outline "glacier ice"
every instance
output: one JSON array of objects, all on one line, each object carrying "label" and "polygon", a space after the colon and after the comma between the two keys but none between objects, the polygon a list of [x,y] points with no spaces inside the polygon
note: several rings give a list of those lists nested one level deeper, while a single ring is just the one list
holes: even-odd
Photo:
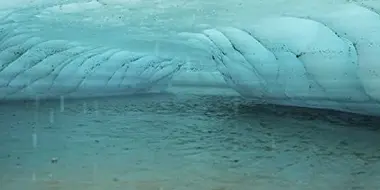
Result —
[{"label": "glacier ice", "polygon": [[143,92],[151,90],[155,87],[167,82],[180,68],[183,63],[179,60],[172,58],[163,58],[152,55],[148,55],[140,54],[119,49],[115,49],[104,47],[97,47],[83,46],[78,43],[70,42],[63,40],[46,40],[29,34],[27,30],[18,30],[19,25],[11,22],[2,24],[1,49],[0,57],[1,65],[0,70],[1,74],[0,81],[0,99],[21,99],[32,98],[36,96],[40,98],[49,98],[58,97],[63,95],[69,97],[82,97],[106,95],[129,94],[139,92]]},{"label": "glacier ice", "polygon": [[[376,11],[376,3],[373,9],[358,3],[341,3],[323,13],[314,12],[306,14],[270,15],[249,19],[253,14],[235,18],[236,24],[217,23],[214,27],[209,23],[195,29],[183,28],[182,32],[165,31],[166,37],[178,45],[158,54],[137,45],[128,45],[121,47],[113,47],[112,43],[86,43],[79,39],[44,38],[44,27],[32,22],[29,14],[15,17],[16,13],[7,14],[1,21],[0,30],[0,99],[34,99],[35,95],[42,98],[67,97],[81,97],[123,94],[166,90],[176,86],[188,86],[209,88],[232,89],[247,98],[274,104],[331,109],[371,115],[380,115],[380,66],[378,57],[380,53],[380,15]],[[63,14],[76,14],[81,11],[96,10],[107,4],[101,1],[91,1],[78,4],[68,0],[64,5],[47,5],[32,16],[40,20],[59,16]],[[189,59],[198,60],[208,67],[194,66],[195,70],[186,68],[190,63]],[[150,38],[144,23],[140,21],[141,26],[137,28],[147,34],[146,39]],[[107,6],[114,6],[123,10],[118,1],[109,1]],[[88,17],[82,21],[96,22],[94,17]],[[139,5],[142,1],[132,1],[133,6]],[[69,17],[61,20],[65,22],[71,21]],[[170,27],[178,27],[171,25],[162,25]],[[165,8],[179,5],[170,6],[166,4]]]}]

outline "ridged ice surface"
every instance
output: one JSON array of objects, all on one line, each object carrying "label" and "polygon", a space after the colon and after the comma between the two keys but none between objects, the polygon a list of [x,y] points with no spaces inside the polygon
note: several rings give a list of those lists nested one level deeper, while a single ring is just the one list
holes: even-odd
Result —
[{"label": "ridged ice surface", "polygon": [[1,64],[0,71],[0,99],[30,99],[36,96],[43,98],[55,98],[60,96],[71,97],[84,97],[104,95],[131,94],[139,92],[147,92],[156,87],[167,84],[175,72],[179,71],[182,63],[171,58],[163,58],[152,55],[145,55],[119,49],[115,49],[104,47],[97,47],[83,46],[79,44],[61,40],[46,40],[33,36],[33,28],[27,29],[20,29],[20,24],[11,22],[2,24],[1,48],[0,57]]},{"label": "ridged ice surface", "polygon": [[[339,110],[370,115],[380,115],[380,66],[377,61],[380,50],[380,16],[377,11],[380,6],[375,2],[322,2],[308,5],[300,3],[275,1],[271,4],[292,8],[287,11],[279,7],[277,13],[269,11],[271,3],[251,3],[243,1],[232,2],[228,1],[219,5],[205,2],[184,2],[179,0],[167,2],[156,1],[148,2],[136,0],[127,2],[119,1],[65,1],[59,4],[38,1],[34,2],[35,9],[27,7],[4,11],[0,27],[0,100],[21,99],[72,97],[83,97],[107,95],[117,95],[164,91],[177,92],[182,91],[215,94],[227,91],[230,95],[233,90],[247,98],[275,104]],[[248,11],[251,6],[253,11]]]},{"label": "ridged ice surface", "polygon": [[40,102],[3,103],[0,108],[0,118],[2,128],[0,132],[0,186],[1,190],[49,190],[53,189],[70,190],[76,189],[87,190],[161,190],[251,190],[252,188],[262,190],[318,190],[322,189],[331,190],[342,189],[375,190],[380,188],[380,180],[379,119],[327,111],[316,111],[273,106],[259,106],[235,97],[230,98],[217,96],[205,97],[193,97],[164,95],[93,99]]},{"label": "ridged ice surface", "polygon": [[378,57],[380,53],[380,1],[356,0],[273,0],[269,1],[255,0],[72,0],[4,0],[0,6],[0,190],[271,190],[380,190],[380,119],[369,115],[380,115],[380,67]]},{"label": "ridged ice surface", "polygon": [[235,28],[231,27],[205,30],[201,33],[185,33],[181,35],[190,37],[189,41],[209,51],[227,82],[243,96],[265,100],[271,103],[311,107],[326,108],[364,113],[379,114],[380,86],[380,65],[378,61],[380,50],[380,15],[374,11],[354,4],[343,6],[330,14],[301,18],[286,16],[263,19],[250,24],[242,28]]}]

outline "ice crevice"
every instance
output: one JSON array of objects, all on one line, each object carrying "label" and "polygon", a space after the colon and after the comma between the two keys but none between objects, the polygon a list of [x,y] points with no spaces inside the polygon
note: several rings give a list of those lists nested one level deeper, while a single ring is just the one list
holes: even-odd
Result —
[{"label": "ice crevice", "polygon": [[239,27],[211,27],[200,32],[183,32],[179,34],[184,43],[201,50],[210,56],[207,64],[214,64],[217,70],[202,70],[187,72],[184,68],[188,61],[175,57],[162,57],[157,55],[101,46],[93,46],[66,40],[47,40],[35,34],[36,27],[4,19],[0,23],[0,100],[46,98],[54,98],[59,96],[72,97],[83,97],[107,95],[119,95],[167,90],[173,84],[192,86],[207,86],[233,89],[245,98],[275,104],[330,109],[372,115],[380,115],[380,65],[379,61],[380,49],[380,15],[373,10],[357,4],[346,4],[326,14],[314,14],[308,17],[292,16],[269,17],[256,20]]}]

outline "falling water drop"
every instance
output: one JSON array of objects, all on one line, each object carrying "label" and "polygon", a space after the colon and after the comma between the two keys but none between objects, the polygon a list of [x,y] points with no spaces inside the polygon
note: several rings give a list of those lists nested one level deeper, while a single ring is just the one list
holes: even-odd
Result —
[{"label": "falling water drop", "polygon": [[94,102],[94,106],[95,114],[97,117],[99,115],[98,108],[99,110],[99,106],[98,101],[95,100]]},{"label": "falling water drop", "polygon": [[51,108],[50,111],[49,116],[49,120],[51,124],[54,123],[54,109]]},{"label": "falling water drop", "polygon": [[272,149],[276,149],[277,148],[276,143],[276,141],[274,140],[272,140],[271,147]]},{"label": "falling water drop", "polygon": [[38,109],[40,105],[40,100],[38,96],[35,96],[35,105],[36,109]]},{"label": "falling water drop", "polygon": [[194,17],[196,17],[194,13],[192,16],[191,30],[192,28],[194,31],[196,23],[195,21],[197,19]]},{"label": "falling water drop", "polygon": [[65,107],[64,96],[60,96],[60,111],[63,112],[64,112]]},{"label": "falling water drop", "polygon": [[[40,101],[38,96],[36,96],[35,99],[35,107],[34,118],[36,125],[37,127],[38,125],[39,113]],[[32,146],[34,150],[35,148],[36,150],[37,146],[38,141],[36,132],[33,132],[32,135]],[[32,175],[32,180],[33,182],[36,181],[36,174],[34,171]],[[36,128],[32,129],[35,130],[35,129]]]},{"label": "falling water drop", "polygon": [[36,123],[38,123],[39,113],[40,101],[38,96],[36,96],[35,99],[35,107],[34,118]]},{"label": "falling water drop", "polygon": [[48,175],[49,179],[53,180],[53,174],[51,173]]},{"label": "falling water drop", "polygon": [[33,148],[37,148],[37,140],[38,142],[37,138],[37,134],[35,133],[34,133],[32,135],[32,142]]},{"label": "falling water drop", "polygon": [[86,114],[87,112],[87,103],[85,102],[83,102],[83,113]]},{"label": "falling water drop", "polygon": [[159,44],[160,43],[156,42],[154,51],[156,56],[160,55],[159,54],[160,49]]},{"label": "falling water drop", "polygon": [[92,172],[93,182],[95,182],[96,178],[96,176],[98,168],[98,164],[94,162],[93,164],[93,168]]}]

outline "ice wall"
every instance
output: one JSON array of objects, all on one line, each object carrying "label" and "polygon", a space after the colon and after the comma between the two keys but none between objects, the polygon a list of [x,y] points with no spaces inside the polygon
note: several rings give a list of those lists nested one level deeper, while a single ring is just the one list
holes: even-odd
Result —
[{"label": "ice wall", "polygon": [[355,4],[339,6],[339,9],[330,13],[316,16],[298,17],[282,16],[262,19],[239,28],[227,27],[205,30],[201,33],[183,33],[182,36],[189,38],[189,42],[209,52],[213,57],[225,79],[232,87],[245,97],[264,100],[270,103],[320,108],[326,108],[370,114],[380,114],[379,104],[380,98],[380,65],[379,61],[380,49],[380,15],[372,9]]},{"label": "ice wall", "polygon": [[70,97],[85,97],[111,95],[121,95],[165,90],[174,73],[178,72],[183,64],[183,62],[174,58],[167,58],[133,52],[120,49],[100,46],[86,46],[79,43],[62,40],[50,40],[35,36],[35,27],[27,27],[20,23],[16,23],[11,21],[3,21],[0,25],[0,100],[21,99],[50,98],[56,98],[61,96]]},{"label": "ice wall", "polygon": [[[4,99],[20,99],[29,98],[37,94],[41,96],[87,96],[101,91],[113,94],[134,93],[140,91],[151,91],[160,80],[160,90],[173,84],[179,86],[231,88],[246,98],[277,104],[331,109],[375,115],[380,115],[380,68],[377,57],[380,52],[380,15],[375,11],[380,9],[380,3],[373,2],[319,1],[305,2],[296,0],[292,1],[272,1],[268,3],[256,1],[226,1],[215,3],[202,1],[192,2],[179,0],[167,1],[145,1],[141,0],[127,1],[72,1],[57,4],[38,1],[32,15],[27,9],[14,9],[22,13],[7,15],[3,22],[0,45],[1,49],[0,60],[2,64],[0,71],[1,86],[0,97]],[[157,52],[156,44],[168,44]],[[116,76],[118,82],[104,82]],[[69,28],[76,28],[75,33],[69,33]],[[199,61],[203,65],[197,66],[191,64]],[[30,55],[39,57],[32,60]],[[96,34],[88,31],[101,31]],[[124,76],[132,79],[122,80]],[[84,31],[80,28],[92,28]]]}]

